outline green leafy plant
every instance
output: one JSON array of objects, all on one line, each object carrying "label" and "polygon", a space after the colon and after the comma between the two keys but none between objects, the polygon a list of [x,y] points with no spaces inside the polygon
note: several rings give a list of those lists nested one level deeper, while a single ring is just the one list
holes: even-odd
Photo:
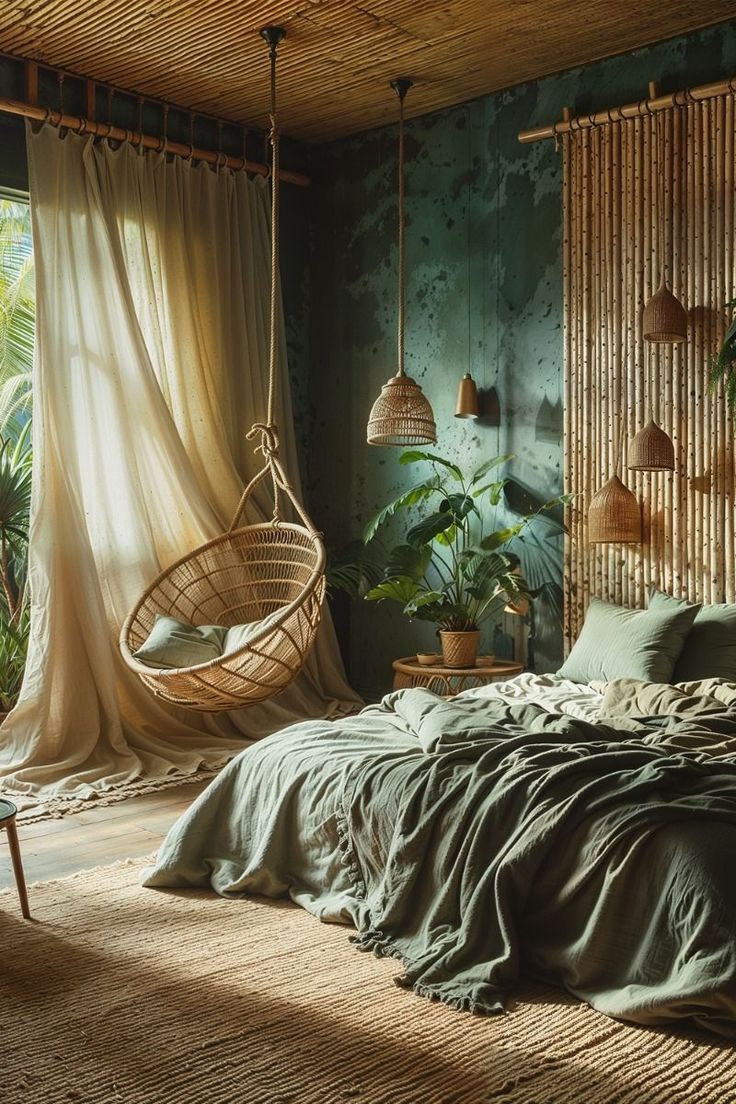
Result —
[{"label": "green leafy plant", "polygon": [[5,438],[17,439],[30,412],[32,399],[32,372],[35,336],[35,281],[29,208],[27,204],[1,199],[0,204],[0,434]]},{"label": "green leafy plant", "polygon": [[[508,480],[496,471],[513,458],[509,454],[489,459],[468,476],[458,465],[438,454],[411,449],[400,456],[400,465],[428,464],[432,474],[384,506],[366,526],[360,555],[346,551],[333,574],[333,585],[341,585],[341,573],[349,580],[348,592],[371,601],[391,601],[399,603],[408,617],[431,622],[446,631],[473,631],[505,604],[534,598],[521,574],[519,557],[507,547],[538,514],[569,500],[567,495],[552,500],[510,526],[495,527],[495,517]],[[375,543],[377,533],[390,518],[410,510],[416,519],[407,529],[403,541],[386,552]],[[381,570],[382,580],[361,592],[368,562],[372,571]],[[489,525],[488,506],[492,511]]]},{"label": "green leafy plant", "polygon": [[[719,351],[710,361],[710,384],[712,390],[723,380],[727,404],[731,411],[736,410],[736,314],[734,314]],[[736,310],[736,299],[726,304],[727,309]]]},{"label": "green leafy plant", "polygon": [[35,289],[29,208],[27,204],[1,199],[0,204],[0,712],[6,712],[14,706],[22,683],[28,645],[30,617],[26,583],[32,459],[30,443],[35,316]]}]

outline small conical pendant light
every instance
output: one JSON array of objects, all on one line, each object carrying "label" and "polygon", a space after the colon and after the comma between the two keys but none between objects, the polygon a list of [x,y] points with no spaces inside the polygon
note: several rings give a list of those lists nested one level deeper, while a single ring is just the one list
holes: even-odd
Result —
[{"label": "small conical pendant light", "polygon": [[[641,509],[635,495],[622,481],[618,473],[621,467],[624,434],[622,426],[619,434],[614,471],[615,473],[593,496],[588,507],[588,542],[592,544],[601,543],[625,544],[642,542],[642,528]],[[618,409],[620,418],[623,410],[623,400],[622,389],[619,384]]]},{"label": "small conical pendant light", "polygon": [[[647,423],[632,439],[629,444],[627,458],[627,467],[632,470],[646,472],[675,471],[675,454],[673,442],[667,433],[657,425],[650,405],[650,415]],[[652,373],[648,362],[646,380],[650,403],[653,389]],[[661,370],[655,373],[655,379],[661,377]],[[656,355],[659,361],[659,350]]]},{"label": "small conical pendant light", "polygon": [[671,438],[651,418],[644,428],[639,431],[631,441],[628,448],[627,467],[632,470],[646,472],[671,471],[675,469],[674,447]]},{"label": "small conical pendant light", "polygon": [[683,306],[670,290],[663,276],[659,289],[646,303],[642,318],[643,338],[649,342],[674,344],[684,342],[687,337],[687,314]]},{"label": "small conical pendant light", "polygon": [[399,253],[398,336],[398,372],[384,384],[371,410],[367,428],[367,443],[374,445],[402,446],[432,444],[436,442],[436,429],[432,409],[419,384],[405,374],[404,365],[405,263],[404,172],[404,97],[413,83],[405,78],[392,81],[391,85],[399,99]]},{"label": "small conical pendant light", "polygon": [[588,543],[640,543],[642,539],[641,509],[635,496],[623,483],[618,475],[614,475],[592,498],[588,508]]},{"label": "small conical pendant light", "polygon": [[477,387],[470,373],[466,373],[461,380],[459,386],[455,413],[455,417],[466,419],[477,419],[479,416],[479,401]]}]

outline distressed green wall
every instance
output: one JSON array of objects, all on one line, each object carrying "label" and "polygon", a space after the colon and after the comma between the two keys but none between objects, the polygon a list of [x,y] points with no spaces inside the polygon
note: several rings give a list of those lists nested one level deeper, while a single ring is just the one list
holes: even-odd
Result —
[{"label": "distressed green wall", "polygon": [[[560,118],[565,104],[578,113],[644,97],[648,80],[657,80],[663,90],[692,86],[736,73],[736,24],[730,23],[524,85],[407,123],[407,295],[406,366],[431,398],[438,426],[438,451],[465,464],[475,464],[499,452],[514,452],[513,476],[542,500],[560,492],[562,480],[562,368],[561,157],[551,140],[524,147],[517,142],[518,130]],[[330,544],[338,545],[359,534],[364,522],[386,499],[408,485],[415,471],[398,467],[397,450],[367,447],[364,424],[381,384],[395,371],[396,131],[392,126],[323,148],[314,190],[314,266],[312,280],[310,501]],[[354,685],[371,697],[387,688],[391,658],[436,645],[430,627],[407,622],[395,606],[354,603],[348,615],[337,605],[344,647]],[[551,526],[542,524],[521,551],[530,574],[549,583],[535,610],[534,664],[540,670],[554,669],[561,660],[560,602],[562,541]],[[452,418],[458,381],[467,369],[484,388],[495,387],[500,399],[500,427]]]}]

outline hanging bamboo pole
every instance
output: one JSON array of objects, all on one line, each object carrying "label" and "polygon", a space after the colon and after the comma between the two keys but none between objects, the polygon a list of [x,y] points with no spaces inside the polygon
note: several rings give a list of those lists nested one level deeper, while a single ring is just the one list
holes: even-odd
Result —
[{"label": "hanging bamboo pole", "polygon": [[736,76],[728,79],[669,94],[665,94],[617,107],[604,109],[594,113],[570,118],[565,117],[557,122],[519,132],[518,139],[521,143],[529,143],[559,136],[567,133],[631,119],[676,107],[683,107],[690,103],[702,101],[736,92]]},{"label": "hanging bamboo pole", "polygon": [[[83,117],[68,114],[31,103],[26,103],[0,97],[0,112],[17,115],[71,130],[79,133],[128,142],[136,146],[184,157],[189,160],[197,160],[239,171],[244,170],[258,175],[267,176],[270,170],[266,164],[195,147],[166,138],[161,138]],[[301,187],[308,187],[311,179],[303,173],[280,169],[279,180]]]}]

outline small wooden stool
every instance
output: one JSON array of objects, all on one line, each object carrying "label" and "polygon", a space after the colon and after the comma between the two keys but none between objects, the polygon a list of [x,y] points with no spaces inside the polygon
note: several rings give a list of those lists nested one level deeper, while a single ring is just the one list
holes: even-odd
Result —
[{"label": "small wooden stool", "polygon": [[17,809],[12,803],[4,799],[0,799],[0,831],[5,830],[7,834],[13,869],[23,917],[27,920],[31,918],[22,864],[16,825],[16,817]]}]

